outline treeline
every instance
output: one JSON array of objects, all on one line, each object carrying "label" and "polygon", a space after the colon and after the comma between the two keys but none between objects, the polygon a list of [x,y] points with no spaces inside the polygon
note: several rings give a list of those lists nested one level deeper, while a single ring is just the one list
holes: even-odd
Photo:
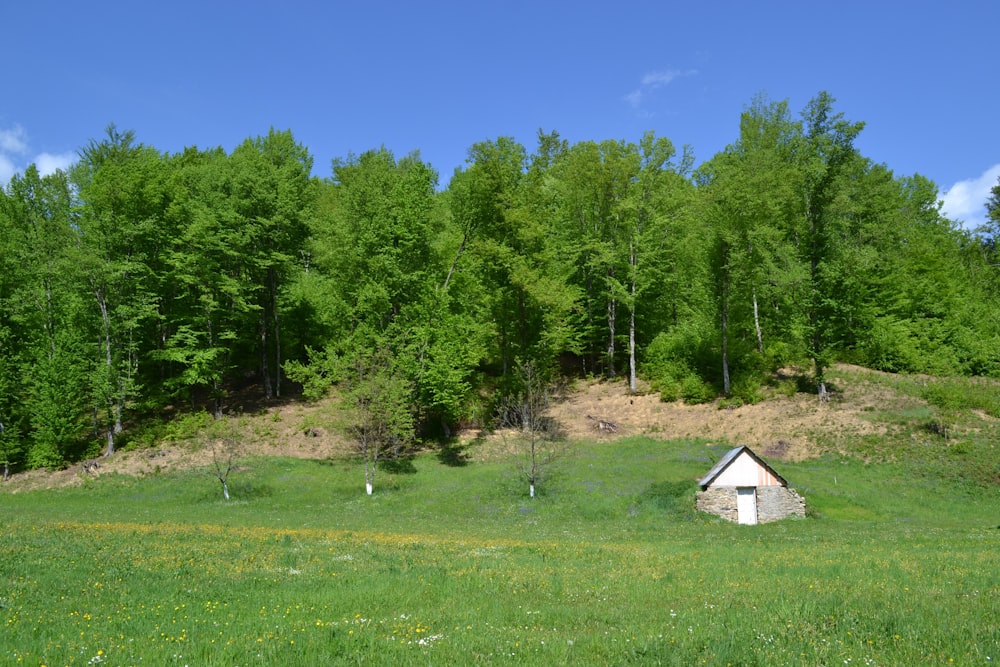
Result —
[{"label": "treeline", "polygon": [[554,133],[540,133],[533,153],[508,137],[476,144],[443,191],[434,170],[415,154],[398,158],[384,148],[334,161],[329,178],[312,178],[312,156],[289,132],[272,131],[231,151],[190,149],[167,155],[110,126],[104,138],[84,146],[71,170],[43,177],[31,166],[0,192],[0,459],[24,467],[56,466],[89,452],[116,449],[134,418],[181,404],[222,414],[232,388],[253,384],[269,399],[288,391],[288,377],[315,397],[336,383],[393,406],[388,431],[442,433],[467,420],[488,421],[497,395],[517,391],[516,367],[528,362],[545,373],[571,373],[648,381],[668,399],[753,401],[773,370],[791,364],[812,368],[818,393],[825,392],[824,369],[839,358],[886,371],[990,375],[999,373],[1000,315],[993,237],[970,234],[941,215],[936,185],[921,176],[902,177],[862,156],[854,144],[863,124],[845,120],[823,92],[796,118],[785,103],[756,98],[741,115],[738,139],[695,171],[692,156],[663,137],[569,144]]}]

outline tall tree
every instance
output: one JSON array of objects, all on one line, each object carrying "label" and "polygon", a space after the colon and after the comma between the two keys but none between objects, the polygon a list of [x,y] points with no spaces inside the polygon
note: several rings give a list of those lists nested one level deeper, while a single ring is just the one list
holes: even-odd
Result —
[{"label": "tall tree", "polygon": [[628,269],[627,282],[617,282],[616,287],[629,311],[628,336],[628,350],[629,388],[634,394],[638,389],[637,345],[637,314],[642,306],[646,292],[666,287],[661,281],[676,278],[677,265],[663,269],[656,267],[670,261],[680,245],[681,230],[690,202],[691,189],[687,178],[693,159],[686,149],[679,162],[675,163],[676,150],[669,139],[648,132],[643,137],[639,145],[641,159],[638,174],[633,178],[626,205],[629,219],[628,244]]},{"label": "tall tree", "polygon": [[471,314],[479,312],[475,299],[463,299],[463,292],[469,285],[468,272],[459,269],[472,231],[467,229],[460,241],[447,232],[435,188],[437,174],[414,153],[397,161],[390,151],[380,149],[334,162],[333,179],[323,184],[308,249],[309,271],[301,273],[295,289],[312,312],[321,333],[311,351],[309,365],[289,364],[289,372],[304,383],[311,396],[321,395],[332,383],[346,382],[342,369],[363,362],[373,349],[382,349],[394,365],[393,372],[411,389],[414,414],[422,423],[440,422],[445,433],[456,422],[472,390],[471,376],[484,354],[486,330]]},{"label": "tall tree", "polygon": [[7,369],[15,370],[20,380],[6,385],[15,394],[7,396],[8,412],[5,431],[11,429],[28,439],[27,464],[32,467],[48,467],[61,465],[81,436],[89,370],[88,347],[92,332],[84,315],[81,276],[75,254],[77,221],[72,212],[71,190],[66,174],[60,171],[42,178],[34,166],[29,166],[23,175],[15,176],[10,183],[0,216],[8,251],[5,255],[11,269],[3,275],[1,329],[6,326],[9,336],[6,341],[10,347],[5,353]]},{"label": "tall tree", "polygon": [[611,379],[617,376],[619,363],[618,356],[620,334],[618,310],[629,289],[621,287],[628,283],[629,267],[628,243],[630,235],[629,193],[640,171],[641,156],[636,144],[609,140],[601,142],[583,142],[573,145],[558,164],[557,177],[562,185],[563,219],[560,232],[566,249],[575,259],[574,282],[581,288],[584,325],[584,346],[588,352],[584,372],[601,372]]},{"label": "tall tree", "polygon": [[160,342],[153,355],[164,366],[161,380],[168,393],[186,392],[193,401],[197,390],[207,389],[212,400],[215,418],[221,418],[226,379],[234,365],[234,350],[248,338],[246,332],[255,330],[256,321],[252,295],[255,288],[246,275],[243,253],[243,229],[232,208],[230,197],[232,179],[227,157],[221,149],[206,151],[190,148],[171,160],[171,203],[165,221],[172,231],[164,257],[163,273],[158,278],[164,298],[159,302]]},{"label": "tall tree", "polygon": [[234,222],[240,229],[240,249],[248,279],[253,283],[253,304],[257,312],[257,346],[260,373],[266,398],[281,394],[282,340],[281,296],[286,285],[301,264],[301,251],[307,230],[307,222],[315,196],[315,184],[311,181],[312,158],[307,149],[295,141],[290,131],[279,132],[272,128],[266,136],[246,140],[231,155],[232,180],[230,193]]},{"label": "tall tree", "polygon": [[141,393],[139,380],[141,343],[144,330],[155,314],[157,296],[154,289],[150,268],[162,244],[160,233],[165,201],[163,158],[156,150],[135,142],[134,131],[120,132],[112,123],[101,141],[92,140],[82,151],[72,174],[83,204],[78,222],[80,261],[99,323],[99,352],[95,359],[94,380],[95,393],[105,408],[104,426],[107,455],[115,451],[115,438],[123,429],[123,415],[127,404]]},{"label": "tall tree", "polygon": [[[758,362],[765,362],[765,328],[776,346],[793,344],[796,286],[805,281],[791,243],[795,235],[789,232],[801,210],[798,204],[801,179],[794,163],[794,150],[800,129],[789,117],[786,103],[774,103],[758,98],[742,113],[739,140],[700,169],[707,219],[712,223],[713,259],[721,350],[722,389],[727,396],[732,392],[731,364],[741,365],[751,386],[760,379],[756,377]],[[733,342],[739,343],[739,350],[733,350]]]},{"label": "tall tree", "polygon": [[517,243],[518,229],[511,212],[520,205],[523,193],[527,156],[523,146],[509,137],[501,137],[496,140],[477,143],[469,149],[468,168],[455,173],[450,186],[453,218],[463,231],[463,248],[482,286],[495,332],[493,357],[499,361],[501,374],[505,378],[515,358],[527,354],[530,346],[530,333],[525,308],[525,294],[513,278],[518,255]]},{"label": "tall tree", "polygon": [[846,184],[845,180],[853,163],[860,159],[853,143],[864,127],[864,122],[853,123],[844,119],[843,114],[834,111],[834,98],[824,91],[811,101],[803,113],[804,135],[801,151],[803,173],[804,231],[803,250],[808,261],[810,290],[807,299],[809,343],[820,400],[827,398],[825,371],[831,361],[830,355],[833,338],[833,308],[837,297],[836,288],[839,277],[851,270],[839,252],[842,229],[849,220],[838,207],[838,198]]}]

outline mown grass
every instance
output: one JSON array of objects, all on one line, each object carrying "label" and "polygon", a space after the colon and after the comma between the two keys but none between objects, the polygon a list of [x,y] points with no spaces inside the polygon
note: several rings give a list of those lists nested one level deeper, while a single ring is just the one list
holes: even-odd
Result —
[{"label": "mown grass", "polygon": [[753,527],[735,526],[693,511],[694,482],[724,450],[698,441],[661,442],[636,438],[612,443],[581,443],[549,473],[534,501],[514,468],[504,464],[445,465],[428,453],[400,472],[380,474],[373,497],[364,497],[362,472],[352,461],[248,460],[232,480],[234,501],[223,503],[217,481],[201,470],[138,479],[106,476],[78,488],[0,495],[3,529],[0,535],[0,664],[84,665],[595,664],[824,665],[993,664],[1000,659],[1000,494],[996,486],[927,475],[911,461],[871,464],[839,456],[778,467],[808,500],[811,518]]}]

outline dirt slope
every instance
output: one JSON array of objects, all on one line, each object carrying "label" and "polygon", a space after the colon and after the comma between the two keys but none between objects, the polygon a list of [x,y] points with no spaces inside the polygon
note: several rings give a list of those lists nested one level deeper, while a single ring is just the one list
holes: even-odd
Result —
[{"label": "dirt slope", "polygon": [[[571,438],[609,441],[639,434],[661,439],[701,438],[720,443],[749,446],[762,455],[773,459],[802,460],[836,447],[837,439],[879,433],[881,428],[863,416],[876,405],[881,409],[902,409],[913,404],[915,400],[897,396],[879,386],[862,381],[840,388],[830,403],[820,404],[814,395],[774,396],[758,404],[720,410],[716,404],[696,405],[662,402],[657,394],[630,395],[624,383],[578,381],[554,404],[551,413]],[[349,451],[348,445],[335,433],[333,409],[330,404],[310,404],[294,401],[282,404],[254,406],[254,415],[235,418],[240,432],[243,455],[272,455],[322,459]],[[112,473],[139,475],[212,464],[211,448],[164,442],[154,449],[120,452],[109,458],[94,459],[98,467],[79,465],[57,472],[34,471],[13,476],[2,488],[11,491],[79,484],[88,476]],[[598,429],[599,419],[615,423],[615,432]],[[463,439],[469,441],[477,433],[465,433]]]}]

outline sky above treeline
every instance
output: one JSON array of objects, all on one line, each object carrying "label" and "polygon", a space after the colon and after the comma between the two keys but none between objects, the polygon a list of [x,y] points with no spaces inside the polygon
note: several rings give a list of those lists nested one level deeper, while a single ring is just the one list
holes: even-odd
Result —
[{"label": "sky above treeline", "polygon": [[109,123],[135,131],[138,141],[172,154],[190,146],[231,150],[247,138],[287,129],[312,152],[316,176],[330,176],[332,160],[383,146],[402,156],[415,150],[439,172],[443,187],[475,142],[509,135],[533,151],[538,131],[557,131],[570,142],[611,139],[638,141],[647,129],[691,148],[699,164],[738,138],[740,112],[758,95],[787,102],[796,114],[821,90],[830,91],[847,120],[867,123],[856,145],[864,155],[902,175],[923,174],[939,186],[948,216],[971,229],[984,221],[986,198],[1000,176],[1000,87],[996,86],[995,31],[1000,22],[1000,3],[993,0],[841,2],[711,1],[701,3],[623,2],[345,2],[182,0],[170,3],[79,2],[10,2],[2,11],[5,55],[0,97],[0,185],[34,161],[43,173],[68,166],[90,139],[100,139]]}]

